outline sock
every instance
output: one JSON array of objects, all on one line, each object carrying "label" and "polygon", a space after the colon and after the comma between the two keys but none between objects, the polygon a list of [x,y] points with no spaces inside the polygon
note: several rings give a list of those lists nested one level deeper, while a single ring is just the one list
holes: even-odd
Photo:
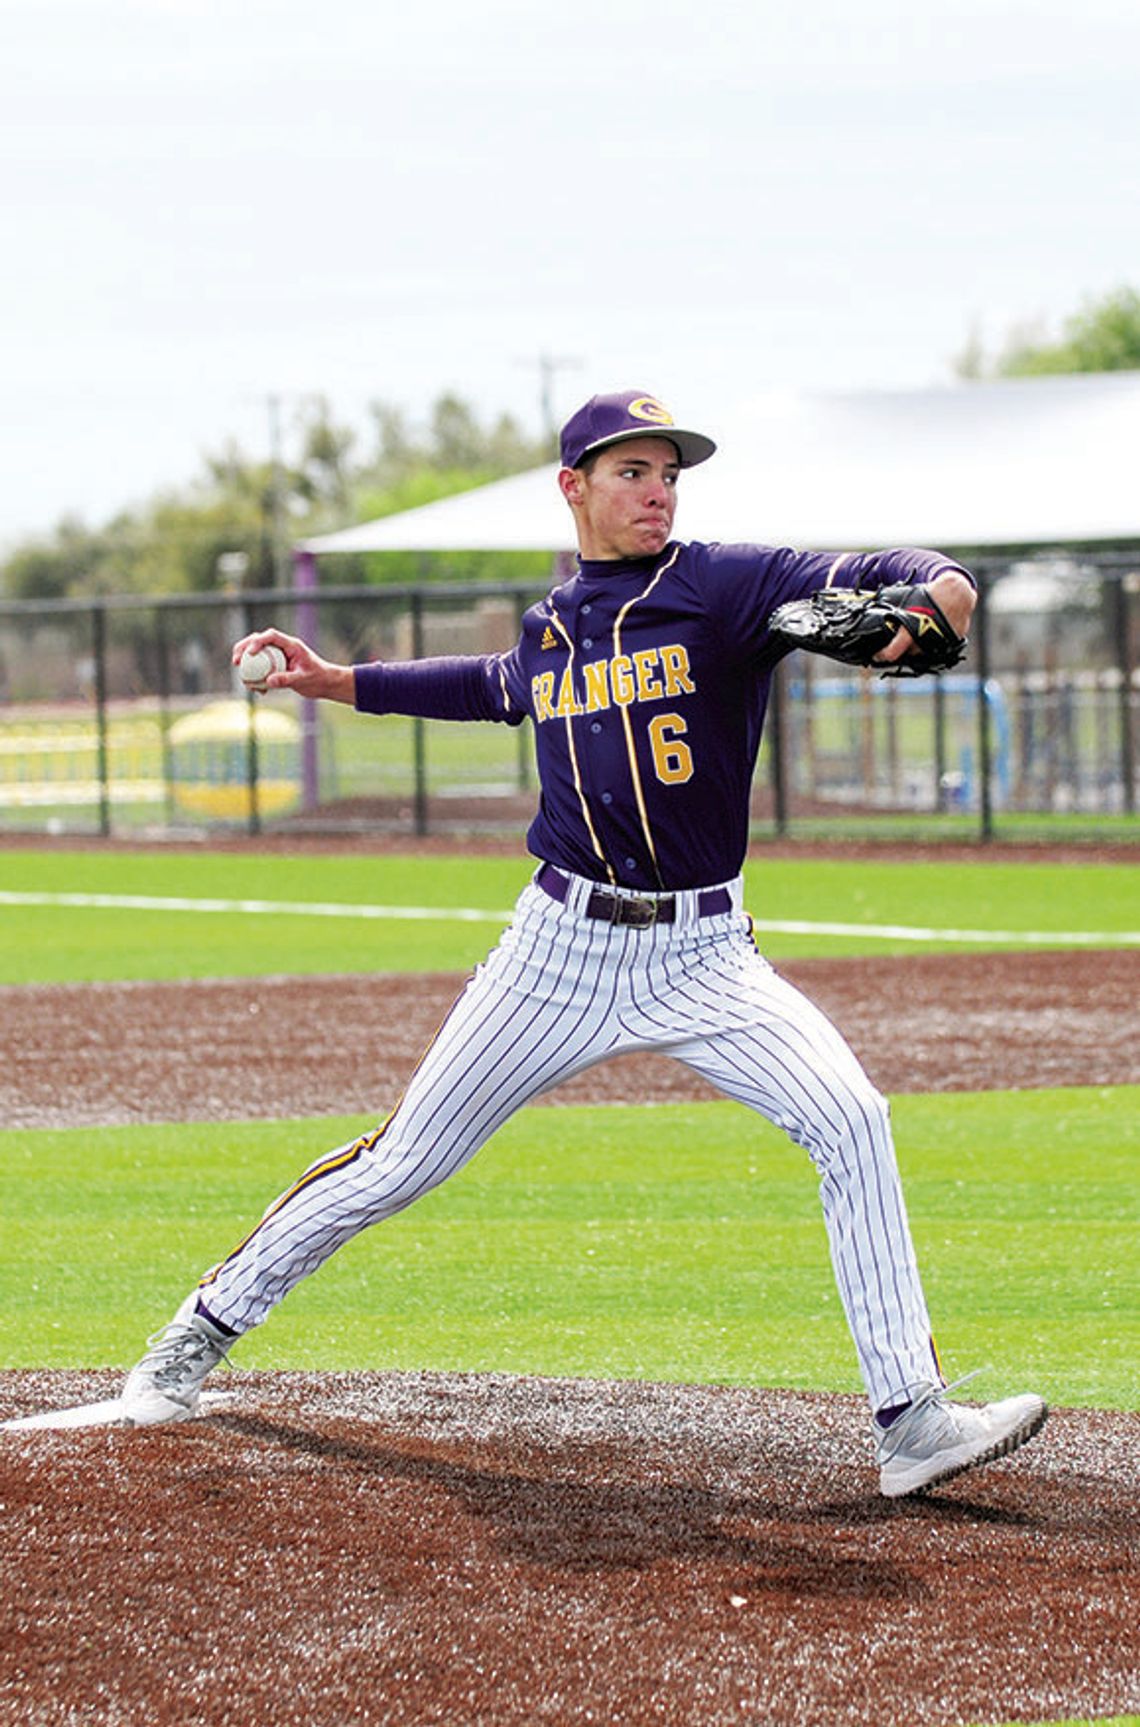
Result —
[{"label": "sock", "polygon": [[884,1429],[888,1429],[891,1425],[911,1407],[911,1401],[889,1406],[875,1413],[875,1422]]},{"label": "sock", "polygon": [[230,1327],[214,1317],[212,1313],[207,1309],[202,1300],[198,1298],[195,1305],[195,1313],[201,1317],[223,1337],[230,1338],[235,1338],[239,1335]]}]

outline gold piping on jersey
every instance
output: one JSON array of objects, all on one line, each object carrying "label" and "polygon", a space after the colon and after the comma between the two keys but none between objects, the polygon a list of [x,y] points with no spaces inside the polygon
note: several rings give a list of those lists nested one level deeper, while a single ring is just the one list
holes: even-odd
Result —
[{"label": "gold piping on jersey", "polygon": [[512,708],[503,665],[500,663],[498,671],[501,693],[504,705],[505,712],[510,713]]},{"label": "gold piping on jersey", "polygon": [[[581,777],[574,738],[573,717],[569,713],[565,715],[566,734],[569,759],[583,819],[595,854],[604,866],[611,884],[616,885],[616,875],[600,843],[593,824]],[[566,644],[568,651],[566,674],[572,688],[574,656],[575,652],[574,645],[565,626],[552,605],[551,616]]]},{"label": "gold piping on jersey", "polygon": [[[663,886],[641,781],[628,705],[620,709],[632,781],[643,833],[659,888]],[[679,555],[681,547],[677,544],[671,556],[655,573],[642,593],[631,598],[616,616],[613,630],[614,652],[615,656],[621,653],[621,629],[627,615],[633,606],[648,597],[659,580],[672,566]]]}]

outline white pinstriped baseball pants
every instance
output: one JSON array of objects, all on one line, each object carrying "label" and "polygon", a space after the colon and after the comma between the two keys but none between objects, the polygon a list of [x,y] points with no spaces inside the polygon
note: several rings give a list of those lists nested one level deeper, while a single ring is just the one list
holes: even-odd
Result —
[{"label": "white pinstriped baseball pants", "polygon": [[872,1409],[887,1406],[936,1376],[929,1325],[901,1190],[886,1104],[827,1017],[757,954],[741,904],[741,882],[728,883],[734,910],[700,919],[695,892],[678,893],[676,922],[637,929],[585,917],[580,909],[594,884],[572,876],[565,905],[532,883],[521,894],[511,925],[460,996],[418,1065],[399,1104],[384,1125],[320,1159],[272,1206],[241,1246],[201,1281],[201,1300],[211,1315],[240,1334],[258,1324],[282,1297],[359,1231],[405,1208],[458,1170],[514,1111],[541,1092],[612,1054],[648,1048],[677,1057],[726,1094],[777,1124],[809,1152],[817,1172],[835,1276]]}]

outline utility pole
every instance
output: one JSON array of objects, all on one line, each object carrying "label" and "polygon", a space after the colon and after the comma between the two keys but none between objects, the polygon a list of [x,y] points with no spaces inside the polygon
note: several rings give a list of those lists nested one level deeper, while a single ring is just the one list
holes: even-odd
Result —
[{"label": "utility pole", "polygon": [[[559,370],[576,369],[583,365],[581,359],[576,357],[557,357],[541,351],[537,359],[540,388],[540,417],[543,437],[551,457],[556,456],[558,447],[558,422],[554,402],[554,377]],[[524,364],[533,364],[536,362],[520,362]]]}]

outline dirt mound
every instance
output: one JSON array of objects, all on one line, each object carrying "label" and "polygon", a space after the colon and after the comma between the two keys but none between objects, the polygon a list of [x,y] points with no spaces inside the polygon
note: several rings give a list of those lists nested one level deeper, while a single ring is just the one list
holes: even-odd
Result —
[{"label": "dirt mound", "polygon": [[[0,1117],[8,1127],[65,1127],[161,1120],[383,1113],[395,1102],[420,1053],[463,982],[451,974],[246,979],[199,982],[0,987],[0,1031],[9,1058],[0,1071]],[[834,1018],[881,1089],[888,1092],[1140,1082],[1140,1053],[1135,1036],[1135,1005],[1140,996],[1140,950],[931,955],[790,962],[778,968]],[[559,1103],[680,1101],[717,1095],[678,1063],[641,1054],[603,1063],[540,1101]]]},{"label": "dirt mound", "polygon": [[[748,1722],[867,1724],[1095,1715],[1140,1708],[1135,1472],[1140,1417],[1061,1410],[1026,1450],[917,1500],[887,1502],[877,1495],[864,1410],[859,1399],[731,1389],[460,1375],[231,1375],[214,1414],[173,1428],[2,1435],[0,1481],[8,1554],[0,1676],[0,1719],[33,1727],[149,1721],[160,1727],[306,1727],[612,1723],[713,1727]],[[3,1414],[114,1394],[113,1374],[0,1375]]]}]

